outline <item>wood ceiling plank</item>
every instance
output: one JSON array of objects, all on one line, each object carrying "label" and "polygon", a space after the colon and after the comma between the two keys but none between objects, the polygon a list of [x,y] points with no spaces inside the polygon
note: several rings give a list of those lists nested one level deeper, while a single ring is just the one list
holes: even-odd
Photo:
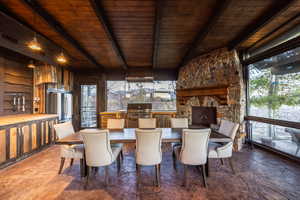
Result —
[{"label": "wood ceiling plank", "polygon": [[178,66],[179,69],[186,61],[189,56],[196,46],[200,44],[201,46],[201,43],[203,40],[208,34],[213,27],[218,21],[218,20],[228,6],[230,2],[230,0],[224,0],[220,3],[219,1],[217,4],[212,15],[207,21],[203,28],[200,29],[194,40],[188,48],[181,61]]},{"label": "wood ceiling plank", "polygon": [[100,70],[103,70],[105,68],[100,64],[99,64],[93,56],[91,56],[89,52],[85,50],[77,40],[73,38],[69,32],[65,30],[65,28],[56,20],[54,16],[53,16],[44,9],[37,1],[33,0],[24,0],[22,1],[26,4],[35,12],[42,18],[57,32],[66,40],[68,41],[77,49],[90,61],[96,65]]},{"label": "wood ceiling plank", "polygon": [[124,56],[111,28],[107,18],[103,9],[100,1],[98,0],[90,0],[90,4],[91,4],[99,20],[99,21],[103,27],[109,39],[111,44],[122,64],[123,69],[128,69],[128,67]]},{"label": "wood ceiling plank", "polygon": [[258,19],[254,20],[241,31],[233,40],[229,42],[228,47],[230,50],[235,48],[237,47],[246,40],[261,29],[261,28],[267,24],[277,16],[279,15],[289,7],[296,0],[287,0],[283,1],[274,1],[274,3],[271,7],[270,9],[269,9],[261,15]]}]

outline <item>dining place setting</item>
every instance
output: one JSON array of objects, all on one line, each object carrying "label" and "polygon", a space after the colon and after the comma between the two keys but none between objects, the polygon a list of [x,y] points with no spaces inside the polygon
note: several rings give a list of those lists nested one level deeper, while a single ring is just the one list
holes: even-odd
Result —
[{"label": "dining place setting", "polygon": [[[223,165],[226,158],[233,173],[235,173],[232,160],[233,141],[238,130],[239,124],[223,119],[220,121],[220,125],[217,129],[199,125],[189,125],[187,118],[170,118],[171,128],[156,128],[157,123],[155,118],[138,118],[138,128],[125,128],[125,119],[108,119],[106,129],[85,129],[75,132],[71,121],[53,125],[54,127],[57,139],[55,143],[60,146],[60,152],[61,162],[58,173],[61,175],[66,158],[70,160],[70,166],[72,166],[75,158],[80,160],[80,175],[85,182],[84,185],[87,189],[91,178],[99,168],[103,167],[105,172],[104,181],[106,187],[109,183],[109,167],[116,162],[119,176],[123,161],[126,155],[124,152],[125,145],[134,144],[136,171],[136,184],[138,188],[141,183],[141,173],[142,167],[151,166],[155,168],[155,187],[160,187],[164,185],[160,182],[161,162],[166,158],[162,150],[162,144],[170,144],[172,148],[172,154],[173,168],[176,173],[182,176],[182,186],[188,187],[187,178],[188,166],[192,166],[198,168],[201,173],[204,187],[208,187],[207,180],[211,174],[209,171],[209,161],[212,159],[219,159]],[[183,174],[179,174],[178,165],[183,165]]]}]

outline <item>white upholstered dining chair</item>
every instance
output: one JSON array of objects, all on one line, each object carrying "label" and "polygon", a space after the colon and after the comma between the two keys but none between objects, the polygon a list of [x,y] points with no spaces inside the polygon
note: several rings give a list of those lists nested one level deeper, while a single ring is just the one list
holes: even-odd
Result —
[{"label": "white upholstered dining chair", "polygon": [[[82,171],[83,165],[83,146],[81,145],[60,145],[61,149],[60,152],[61,162],[59,170],[59,172],[57,173],[61,174],[64,164],[66,158],[71,159],[70,162],[70,166],[74,165],[73,164],[74,159],[80,159],[80,163],[81,169]],[[54,127],[55,132],[58,139],[62,139],[63,138],[71,135],[75,133],[71,120],[70,122],[61,123],[59,124],[55,124]]]},{"label": "white upholstered dining chair", "polygon": [[136,129],[135,134],[136,132],[136,161],[137,183],[137,187],[139,187],[140,181],[140,167],[143,166],[155,166],[156,176],[156,182],[157,186],[160,186],[160,164],[162,160],[161,142],[162,140],[162,133],[161,129],[145,130],[140,129]]},{"label": "white upholstered dining chair", "polygon": [[88,186],[88,184],[91,168],[103,167],[104,165],[105,169],[105,184],[108,185],[109,179],[109,170],[108,166],[110,165],[117,160],[118,170],[118,174],[120,171],[120,156],[121,148],[119,147],[111,147],[110,143],[109,134],[109,130],[100,130],[94,129],[91,131],[80,131],[80,133],[83,139],[85,152],[85,157],[87,168],[86,186]]},{"label": "white upholstered dining chair", "polygon": [[125,125],[125,119],[108,119],[107,122],[107,129],[124,129]]},{"label": "white upholstered dining chair", "polygon": [[232,157],[233,143],[234,140],[239,127],[239,124],[226,120],[222,119],[220,125],[220,129],[219,127],[218,132],[231,138],[232,140],[231,142],[223,144],[219,143],[209,143],[209,147],[208,158],[211,159],[215,159],[213,158],[220,159],[221,159],[222,164],[224,163],[223,159],[228,159],[229,161],[230,166],[233,172],[234,173],[235,173],[233,165],[231,158]]},{"label": "white upholstered dining chair", "polygon": [[171,118],[171,128],[188,128],[188,119],[186,118]]},{"label": "white upholstered dining chair", "polygon": [[139,118],[138,121],[138,127],[141,129],[147,129],[152,128],[152,129],[156,128],[156,118]]},{"label": "white upholstered dining chair", "polygon": [[211,131],[210,129],[183,129],[182,134],[182,146],[176,146],[174,149],[176,157],[175,159],[173,156],[173,166],[176,171],[177,171],[176,160],[176,158],[183,164],[184,168],[184,172],[183,185],[187,187],[187,166],[190,165],[197,166],[201,166],[202,170],[202,174],[203,178],[204,186],[207,187],[206,178],[205,165],[207,161],[208,144],[209,138]]},{"label": "white upholstered dining chair", "polygon": [[[124,129],[125,125],[125,119],[108,119],[107,122],[107,129],[111,130],[116,129],[114,130],[119,129]],[[111,144],[111,147],[120,148],[121,148],[121,150],[120,154],[122,159],[124,158],[123,149],[124,144],[122,143],[114,143],[116,144]]]}]

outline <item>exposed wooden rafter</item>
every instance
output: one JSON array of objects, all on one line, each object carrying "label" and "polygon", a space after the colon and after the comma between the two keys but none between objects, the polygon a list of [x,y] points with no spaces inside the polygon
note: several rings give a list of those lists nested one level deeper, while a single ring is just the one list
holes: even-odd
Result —
[{"label": "exposed wooden rafter", "polygon": [[204,39],[207,35],[209,32],[217,22],[220,17],[229,4],[230,2],[230,0],[224,0],[217,3],[215,10],[213,14],[208,20],[204,26],[198,33],[192,43],[188,47],[186,52],[178,66],[178,68],[179,68],[184,65],[184,64],[187,60],[189,56],[192,52]]},{"label": "exposed wooden rafter", "polygon": [[23,0],[23,2],[27,5],[36,13],[45,20],[48,24],[50,26],[57,32],[66,40],[71,44],[79,51],[92,63],[96,65],[99,69],[103,70],[104,67],[96,61],[96,59],[86,50],[82,47],[80,43],[71,36],[55,18],[55,17],[50,14],[35,0]]},{"label": "exposed wooden rafter", "polygon": [[255,20],[252,22],[241,31],[241,33],[236,36],[233,40],[229,42],[228,47],[231,50],[237,47],[242,43],[252,36],[254,34],[260,30],[261,28],[267,24],[277,16],[280,14],[290,6],[295,0],[285,0],[283,1],[276,1],[272,7],[271,9],[270,9],[262,15],[259,19]]},{"label": "exposed wooden rafter", "polygon": [[116,54],[122,63],[122,65],[124,69],[128,69],[128,66],[125,59],[123,52],[122,52],[120,47],[110,25],[106,16],[103,8],[101,4],[100,0],[90,0],[90,2],[94,10],[94,11],[106,33],[107,37],[108,37],[113,48],[116,53]]},{"label": "exposed wooden rafter", "polygon": [[286,21],[282,24],[281,24],[273,30],[269,32],[269,33],[262,37],[251,45],[251,46],[246,49],[248,50],[255,48],[259,43],[260,43],[266,39],[271,36],[278,31],[291,23],[296,20],[300,18],[300,13],[299,13],[295,15]]},{"label": "exposed wooden rafter", "polygon": [[152,62],[152,66],[153,68],[157,68],[157,64],[159,55],[159,49],[160,31],[161,18],[162,8],[162,0],[156,0],[155,3],[155,22],[154,26],[153,43],[153,49]]}]

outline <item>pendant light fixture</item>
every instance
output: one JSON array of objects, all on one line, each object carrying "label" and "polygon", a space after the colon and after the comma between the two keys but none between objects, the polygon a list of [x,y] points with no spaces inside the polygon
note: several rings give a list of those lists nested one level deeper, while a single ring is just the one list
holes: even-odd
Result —
[{"label": "pendant light fixture", "polygon": [[67,63],[67,59],[62,50],[61,52],[57,57],[56,59],[58,63],[59,62],[60,64],[64,64]]},{"label": "pendant light fixture", "polygon": [[40,44],[37,40],[36,33],[34,33],[34,36],[32,40],[28,43],[28,47],[33,50],[36,51],[41,51],[42,49],[41,45]]},{"label": "pendant light fixture", "polygon": [[[32,40],[29,42],[27,46],[31,49],[35,51],[41,51],[42,49],[42,48],[39,42],[38,43],[36,32],[34,32],[34,36]],[[33,16],[33,24],[35,24],[35,13]]]},{"label": "pendant light fixture", "polygon": [[29,64],[26,66],[29,68],[34,69],[35,67],[33,60],[30,60]]}]

